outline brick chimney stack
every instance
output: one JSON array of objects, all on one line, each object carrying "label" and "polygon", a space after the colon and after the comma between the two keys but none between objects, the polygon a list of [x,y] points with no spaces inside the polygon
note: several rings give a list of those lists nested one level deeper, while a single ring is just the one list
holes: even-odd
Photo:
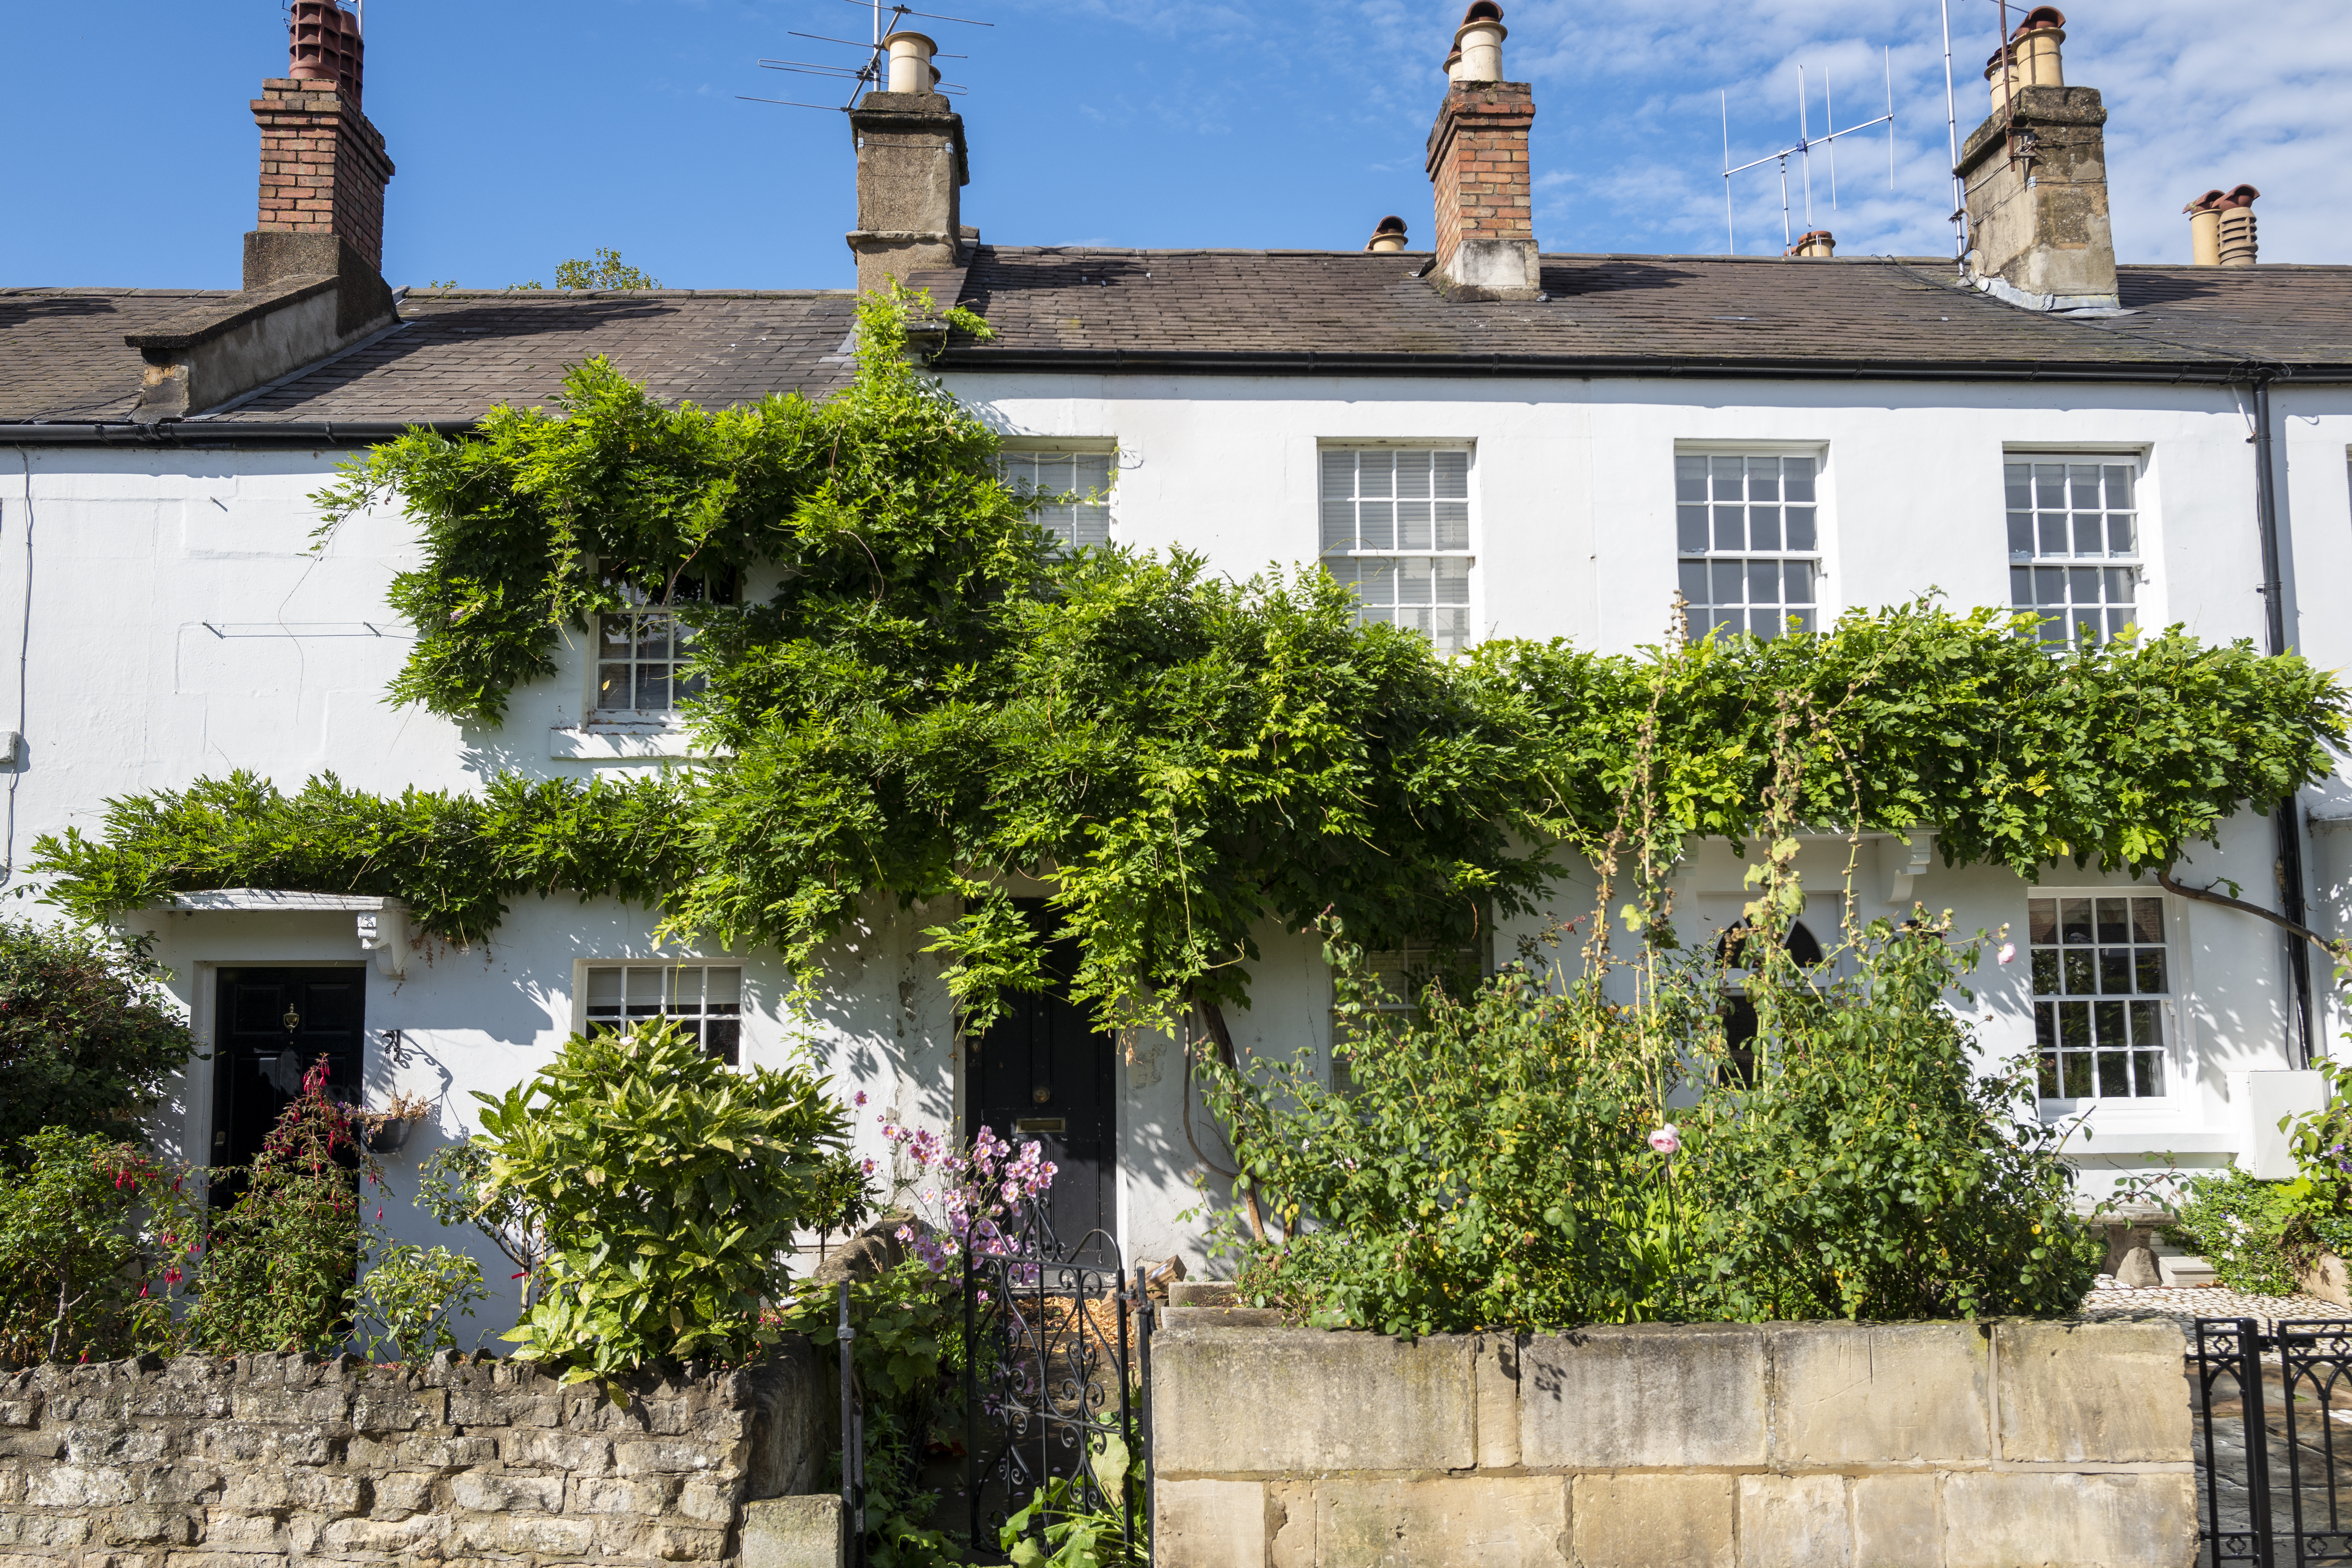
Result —
[{"label": "brick chimney stack", "polygon": [[248,290],[297,276],[336,276],[346,284],[345,310],[389,311],[390,293],[381,281],[384,189],[394,171],[382,135],[361,110],[364,48],[356,19],[332,0],[293,0],[288,77],[265,80],[262,96],[250,105],[261,134],[259,205],[257,227],[246,237],[244,283]]},{"label": "brick chimney stack", "polygon": [[1434,186],[1436,249],[1434,280],[1449,297],[1467,300],[1528,300],[1538,295],[1539,273],[1532,222],[1528,133],[1535,112],[1530,85],[1501,80],[1502,11],[1494,0],[1473,0],[1454,41],[1458,58],[1448,62],[1449,85],[1428,141],[1426,168]]},{"label": "brick chimney stack", "polygon": [[250,102],[261,136],[257,226],[245,235],[242,291],[124,339],[141,352],[145,367],[133,419],[152,423],[205,412],[395,323],[396,304],[381,274],[384,187],[394,172],[382,136],[360,110],[363,48],[357,19],[332,0],[292,0],[287,77],[264,79],[262,97]]},{"label": "brick chimney stack", "polygon": [[1970,239],[1965,271],[1977,287],[2021,308],[2045,310],[2117,307],[2119,300],[2104,154],[2105,108],[2096,89],[2063,85],[2061,57],[2065,18],[2055,7],[2045,5],[2033,8],[1987,65],[1992,112],[1967,140],[1960,155]]}]

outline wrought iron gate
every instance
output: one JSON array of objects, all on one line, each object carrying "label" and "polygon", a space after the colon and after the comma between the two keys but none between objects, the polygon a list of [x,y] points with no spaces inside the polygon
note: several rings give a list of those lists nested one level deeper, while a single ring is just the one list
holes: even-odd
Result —
[{"label": "wrought iron gate", "polygon": [[[2244,1563],[2262,1568],[2298,1568],[2352,1561],[2352,1321],[2279,1321],[2267,1334],[2253,1319],[2198,1319],[2194,1344],[2197,1454],[2205,1550],[2200,1561],[2212,1568]],[[2336,1443],[2338,1426],[2347,1427],[2347,1444]]]},{"label": "wrought iron gate", "polygon": [[1142,1268],[1127,1276],[1116,1242],[1098,1229],[1067,1247],[1056,1239],[1046,1205],[1033,1198],[1023,1205],[1021,1228],[1002,1254],[967,1258],[964,1277],[966,1467],[971,1542],[982,1552],[993,1552],[1005,1521],[1027,1509],[1024,1531],[1048,1551],[1070,1529],[1096,1531],[1106,1561],[1115,1542],[1131,1563],[1150,1562],[1150,1343],[1153,1314]]}]

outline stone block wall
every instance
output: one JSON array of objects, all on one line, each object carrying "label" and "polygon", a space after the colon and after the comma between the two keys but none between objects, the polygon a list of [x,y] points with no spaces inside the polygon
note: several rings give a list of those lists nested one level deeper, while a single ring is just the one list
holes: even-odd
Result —
[{"label": "stone block wall", "polygon": [[838,1397],[805,1340],[793,1339],[772,1360],[747,1371],[632,1379],[624,1405],[586,1384],[564,1388],[522,1363],[443,1354],[412,1368],[371,1366],[353,1357],[259,1355],[38,1367],[0,1377],[0,1568],[248,1568],[370,1563],[597,1563],[614,1568],[736,1558],[748,1501],[810,1490],[833,1444],[825,1417]]},{"label": "stone block wall", "polygon": [[1241,1314],[1175,1308],[1152,1342],[1156,1528],[1159,1568],[1361,1568],[1465,1563],[1513,1568],[2015,1568],[2020,1563],[2186,1568],[2197,1556],[2198,1525],[2182,1332],[2170,1321],[1629,1326],[1553,1336],[1437,1336],[1412,1342],[1369,1334],[1231,1325]]}]

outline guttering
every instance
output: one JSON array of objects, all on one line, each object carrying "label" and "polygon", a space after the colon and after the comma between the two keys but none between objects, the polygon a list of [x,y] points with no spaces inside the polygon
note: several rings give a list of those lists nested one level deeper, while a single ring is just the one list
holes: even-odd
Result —
[{"label": "guttering", "polygon": [[44,421],[0,424],[0,447],[46,447],[89,446],[132,448],[198,448],[288,447],[312,448],[368,446],[396,438],[409,430],[421,428],[449,437],[476,430],[480,421],[467,418],[434,420],[264,421],[181,419],[142,423],[125,421]]},{"label": "guttering", "polygon": [[[1309,375],[1328,376],[1625,377],[1790,380],[1883,380],[1962,383],[2143,383],[2221,386],[2244,381],[2244,362],[2221,359],[2143,365],[2065,362],[1997,364],[1858,360],[1729,361],[1691,357],[1370,353],[1100,350],[996,350],[952,345],[929,362],[931,371],[967,374]],[[2352,363],[2296,367],[2298,382],[2352,383]]]}]

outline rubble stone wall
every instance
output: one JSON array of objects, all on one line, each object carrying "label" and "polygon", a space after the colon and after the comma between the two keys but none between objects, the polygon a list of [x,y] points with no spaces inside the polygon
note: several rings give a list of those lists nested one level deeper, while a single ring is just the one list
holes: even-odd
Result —
[{"label": "rubble stone wall", "polygon": [[523,1363],[444,1354],[413,1367],[371,1366],[356,1357],[258,1355],[43,1366],[0,1376],[0,1568],[247,1568],[373,1563],[596,1563],[614,1568],[736,1558],[748,1501],[810,1490],[833,1445],[826,1416],[835,1396],[806,1341],[794,1338],[754,1369],[631,1379],[619,1404],[591,1384],[563,1387]]}]

